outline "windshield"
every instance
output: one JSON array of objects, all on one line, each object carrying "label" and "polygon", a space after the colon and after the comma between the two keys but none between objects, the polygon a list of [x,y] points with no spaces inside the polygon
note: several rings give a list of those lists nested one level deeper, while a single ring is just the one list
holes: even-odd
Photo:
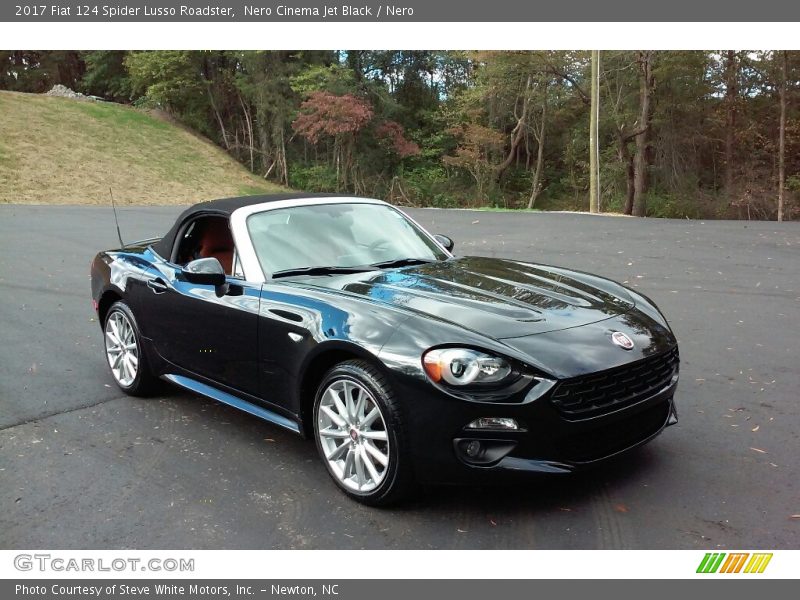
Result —
[{"label": "windshield", "polygon": [[364,203],[337,203],[291,207],[264,211],[251,215],[247,220],[247,227],[257,256],[265,275],[314,267],[361,267],[410,259],[425,261],[444,260],[447,256],[444,251],[401,213],[390,206]]}]

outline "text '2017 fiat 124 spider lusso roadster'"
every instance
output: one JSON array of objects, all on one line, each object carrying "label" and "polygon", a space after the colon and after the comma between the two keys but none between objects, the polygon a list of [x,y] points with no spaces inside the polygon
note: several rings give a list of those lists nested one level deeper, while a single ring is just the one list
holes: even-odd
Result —
[{"label": "text '2017 fiat 124 spider lusso roadster'", "polygon": [[527,473],[566,473],[645,443],[677,420],[673,399],[680,369],[677,343],[664,317],[649,298],[609,280],[581,272],[513,260],[453,256],[451,239],[429,233],[398,209],[381,201],[351,197],[295,194],[224,199],[196,204],[182,213],[166,235],[97,254],[91,266],[93,300],[104,332],[106,357],[116,384],[130,394],[145,394],[159,378],[315,439],[321,458],[335,483],[350,496],[368,504],[385,504],[404,496],[416,483],[480,483]]}]

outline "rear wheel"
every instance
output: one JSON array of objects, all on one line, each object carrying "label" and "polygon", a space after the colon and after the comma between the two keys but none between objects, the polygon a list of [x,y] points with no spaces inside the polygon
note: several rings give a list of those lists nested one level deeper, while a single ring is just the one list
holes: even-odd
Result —
[{"label": "rear wheel", "polygon": [[328,372],[318,388],[314,408],[315,437],[320,455],[334,481],[351,498],[368,505],[385,505],[400,500],[411,490],[413,481],[402,417],[391,386],[382,373],[365,361],[354,360],[339,364]]},{"label": "rear wheel", "polygon": [[131,310],[124,301],[118,301],[112,305],[107,314],[104,329],[105,350],[108,363],[113,377],[118,386],[125,392],[132,395],[145,395],[153,390],[157,381],[151,372],[142,348],[141,338],[136,320]]}]

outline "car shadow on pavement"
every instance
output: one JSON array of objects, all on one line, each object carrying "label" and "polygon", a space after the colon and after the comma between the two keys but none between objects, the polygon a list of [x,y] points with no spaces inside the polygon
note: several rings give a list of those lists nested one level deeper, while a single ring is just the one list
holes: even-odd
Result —
[{"label": "car shadow on pavement", "polygon": [[[602,463],[568,475],[531,475],[503,483],[475,486],[434,485],[420,486],[413,497],[399,505],[377,510],[401,513],[431,510],[444,511],[457,507],[463,510],[482,510],[489,506],[496,510],[511,512],[520,511],[571,511],[573,506],[585,504],[605,490],[640,484],[647,473],[658,469],[663,458],[657,449],[648,444]],[[267,452],[276,454],[300,471],[312,471],[309,476],[321,475],[325,477],[314,492],[330,484],[331,493],[338,493],[332,482],[328,482],[325,471],[318,459],[316,448],[312,440],[304,440],[295,435],[220,403],[177,390],[167,390],[164,400],[180,406],[181,410],[198,413],[204,427],[233,427],[236,436],[244,436],[249,443],[266,441],[269,446]]]}]

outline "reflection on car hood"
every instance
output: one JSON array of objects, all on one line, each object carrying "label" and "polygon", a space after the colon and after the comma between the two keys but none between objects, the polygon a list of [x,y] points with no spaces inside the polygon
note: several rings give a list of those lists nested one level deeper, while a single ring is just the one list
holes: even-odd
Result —
[{"label": "reflection on car hood", "polygon": [[530,335],[585,325],[623,314],[633,308],[634,303],[623,287],[611,281],[591,275],[559,268],[508,260],[477,257],[466,257],[417,266],[341,276],[309,278],[294,283],[304,286],[329,289],[410,310],[416,313],[446,321],[497,339]]}]

